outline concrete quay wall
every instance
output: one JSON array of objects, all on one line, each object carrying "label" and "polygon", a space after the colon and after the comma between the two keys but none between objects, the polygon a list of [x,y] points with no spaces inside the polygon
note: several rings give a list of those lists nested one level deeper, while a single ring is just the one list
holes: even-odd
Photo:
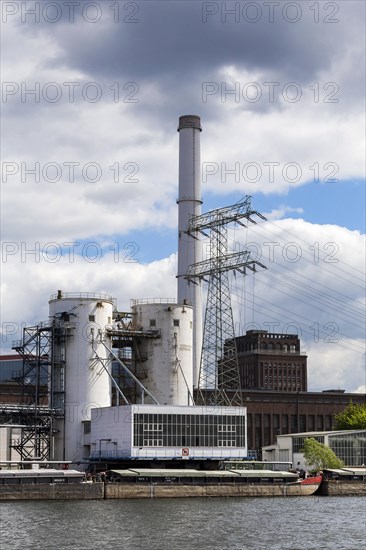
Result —
[{"label": "concrete quay wall", "polygon": [[366,496],[366,483],[361,481],[356,481],[350,482],[334,480],[323,480],[317,494],[327,496],[359,496],[361,495]]}]

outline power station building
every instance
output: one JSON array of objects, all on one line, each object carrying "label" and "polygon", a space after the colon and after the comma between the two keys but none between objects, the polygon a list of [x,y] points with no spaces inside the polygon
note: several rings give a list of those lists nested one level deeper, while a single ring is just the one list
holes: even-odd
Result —
[{"label": "power station building", "polygon": [[302,391],[307,391],[307,356],[301,353],[299,335],[271,333],[265,330],[248,330],[246,334],[235,338],[238,355],[240,378],[240,384],[242,389],[283,391],[287,392]]},{"label": "power station building", "polygon": [[[6,364],[11,380],[4,381],[9,397],[0,401],[0,443],[9,460],[51,460],[78,463],[82,469],[91,464],[103,468],[110,464],[124,464],[136,459],[146,464],[187,465],[192,461],[203,462],[245,458],[263,445],[270,444],[275,436],[286,431],[302,431],[307,422],[319,430],[318,419],[304,421],[303,400],[307,398],[306,356],[300,353],[300,342],[296,335],[271,334],[264,331],[248,331],[245,336],[234,337],[227,271],[233,269],[243,273],[264,266],[251,259],[249,251],[227,255],[226,224],[244,217],[251,221],[254,215],[264,217],[251,209],[249,197],[235,205],[201,215],[200,134],[202,130],[199,116],[187,115],[179,118],[179,174],[177,299],[132,299],[130,311],[119,311],[112,297],[104,293],[68,292],[60,290],[49,298],[49,320],[23,329],[23,338],[12,346],[21,359],[21,375],[18,361],[16,375],[12,375],[12,364]],[[203,259],[200,235],[212,231],[213,236],[210,242],[212,257]],[[211,277],[206,314],[203,324],[201,281]],[[335,412],[339,412],[346,396],[342,395]],[[324,404],[318,415],[330,415]],[[21,393],[14,391],[14,382],[18,383]]]},{"label": "power station building", "polygon": [[[244,407],[212,403],[209,407],[195,404],[193,394],[198,382],[202,344],[202,314],[201,279],[193,282],[186,277],[190,266],[200,264],[202,247],[199,236],[192,237],[186,230],[191,220],[201,214],[200,117],[188,114],[179,118],[178,274],[177,300],[153,299],[133,300],[129,312],[118,312],[111,296],[99,293],[74,293],[59,291],[49,299],[49,320],[23,330],[23,339],[12,346],[22,356],[22,408],[2,410],[12,420],[28,411],[27,421],[24,426],[19,425],[19,439],[10,445],[22,459],[61,460],[78,463],[103,459],[128,460],[195,460],[241,458],[247,455],[246,432],[246,411]],[[47,399],[40,395],[40,381],[47,390]]]}]

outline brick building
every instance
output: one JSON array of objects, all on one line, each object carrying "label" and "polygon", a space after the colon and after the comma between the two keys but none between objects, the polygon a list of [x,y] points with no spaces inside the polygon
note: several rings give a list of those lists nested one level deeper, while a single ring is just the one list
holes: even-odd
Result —
[{"label": "brick building", "polygon": [[[295,392],[263,390],[242,390],[242,398],[243,404],[247,409],[247,438],[249,455],[254,457],[261,458],[261,447],[274,444],[278,435],[310,431],[318,431],[331,430],[334,426],[334,416],[345,409],[351,402],[355,404],[362,404],[366,402],[366,394],[346,393],[342,390],[333,390],[317,392]],[[206,390],[205,394],[209,403],[211,390]]]},{"label": "brick building", "polygon": [[243,403],[247,408],[247,423],[248,449],[259,451],[263,446],[275,444],[277,435],[310,431],[317,431],[332,430],[334,426],[334,416],[345,409],[351,402],[355,404],[362,404],[366,402],[366,394],[346,393],[342,391],[300,392],[251,391],[247,390],[243,392]]},{"label": "brick building", "polygon": [[17,380],[22,376],[23,366],[23,359],[18,355],[11,354],[13,355],[4,355],[0,356],[0,403],[14,404],[18,404],[22,402],[22,388]]},{"label": "brick building", "polygon": [[299,336],[295,335],[273,333],[263,330],[249,330],[245,335],[235,338],[237,347],[240,377],[241,388],[252,390],[269,390],[287,392],[307,392],[307,356],[301,353]]}]

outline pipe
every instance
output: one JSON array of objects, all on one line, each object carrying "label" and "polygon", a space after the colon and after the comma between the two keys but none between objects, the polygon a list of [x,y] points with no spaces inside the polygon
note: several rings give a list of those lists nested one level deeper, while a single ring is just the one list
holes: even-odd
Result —
[{"label": "pipe", "polygon": [[92,333],[92,348],[98,361],[102,364],[102,366],[107,373],[110,378],[112,382],[115,386],[117,391],[122,397],[126,404],[128,405],[130,404],[117,383],[114,378],[104,364],[103,360],[100,358],[94,346],[94,340],[93,329],[91,329]]},{"label": "pipe", "polygon": [[[115,359],[138,385],[142,391],[142,401],[143,399],[143,393],[145,393],[151,397],[155,403],[155,404],[159,405],[159,403],[156,399],[145,387],[138,379],[118,357],[105,343],[101,338],[101,342],[103,345]],[[100,333],[101,335],[101,331],[99,331]]]}]

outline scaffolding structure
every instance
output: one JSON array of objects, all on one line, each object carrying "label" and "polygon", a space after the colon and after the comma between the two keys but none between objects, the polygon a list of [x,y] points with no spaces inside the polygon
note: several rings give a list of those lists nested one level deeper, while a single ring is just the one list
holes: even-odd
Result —
[{"label": "scaffolding structure", "polygon": [[247,196],[234,205],[214,210],[202,215],[192,217],[186,231],[189,236],[195,239],[198,232],[208,238],[210,243],[210,254],[208,259],[190,266],[186,278],[194,284],[198,279],[208,282],[208,291],[204,325],[203,340],[199,374],[199,385],[198,390],[199,400],[204,404],[213,404],[221,406],[242,406],[239,371],[229,284],[229,272],[235,270],[245,275],[248,269],[255,272],[258,267],[266,269],[264,265],[257,261],[251,259],[249,251],[228,254],[228,225],[233,222],[247,228],[243,220],[256,224],[254,215],[263,220],[267,219],[263,215],[251,208],[251,197]]},{"label": "scaffolding structure", "polygon": [[160,330],[153,329],[147,330],[143,330],[136,325],[134,313],[130,312],[122,312],[114,311],[113,316],[114,322],[113,326],[107,328],[107,333],[111,340],[112,348],[109,357],[112,362],[112,372],[115,383],[112,387],[112,405],[119,405],[121,395],[127,405],[137,403],[139,399],[148,393],[143,384],[144,380],[148,377],[148,370],[147,365],[148,358],[141,355],[140,345],[144,339],[152,339],[161,338]]},{"label": "scaffolding structure", "polygon": [[23,329],[22,339],[13,343],[12,348],[19,353],[23,360],[22,374],[15,379],[21,387],[21,405],[12,409],[12,420],[21,423],[20,436],[12,441],[10,447],[20,454],[21,460],[50,460],[52,453],[52,440],[54,420],[64,416],[64,380],[65,358],[64,350],[66,338],[70,336],[71,326],[64,327],[60,322],[45,322]]}]

